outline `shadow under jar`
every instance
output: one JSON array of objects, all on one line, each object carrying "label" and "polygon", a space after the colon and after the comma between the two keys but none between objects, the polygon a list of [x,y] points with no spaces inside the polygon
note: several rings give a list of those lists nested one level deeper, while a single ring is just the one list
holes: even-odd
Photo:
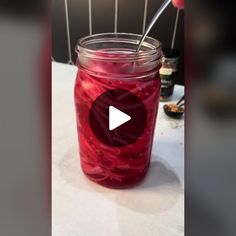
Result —
[{"label": "shadow under jar", "polygon": [[[149,167],[155,126],[159,100],[161,83],[160,82],[159,71],[161,64],[160,60],[162,55],[161,46],[160,42],[150,37],[146,38],[139,52],[135,52],[141,35],[121,33],[105,33],[85,37],[79,40],[76,49],[78,56],[77,63],[78,71],[74,89],[74,95],[81,164],[82,170],[89,179],[104,186],[112,188],[125,188],[133,186],[141,180],[145,175]],[[145,112],[139,116],[145,116],[145,125],[143,131],[135,141],[126,145],[114,146],[103,142],[96,136],[91,128],[90,114],[91,108],[96,100],[103,94],[111,90],[119,90],[126,91],[136,96],[142,102]],[[102,121],[97,123],[102,127],[107,126]],[[116,100],[122,99],[118,93]],[[108,104],[98,104],[102,107]],[[135,107],[138,104],[130,104]],[[101,115],[107,116],[106,113]],[[103,112],[102,110],[97,112]]]}]

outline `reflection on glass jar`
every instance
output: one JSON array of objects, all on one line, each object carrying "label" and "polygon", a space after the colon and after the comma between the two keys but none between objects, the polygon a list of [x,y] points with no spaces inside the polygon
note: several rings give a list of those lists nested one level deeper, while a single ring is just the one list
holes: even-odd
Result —
[{"label": "reflection on glass jar", "polygon": [[[160,42],[150,37],[146,38],[144,44],[139,52],[135,53],[141,35],[104,33],[95,35],[88,36],[79,40],[77,47],[78,57],[77,63],[78,67],[78,72],[75,84],[74,93],[80,153],[81,167],[86,176],[93,181],[104,186],[114,188],[124,188],[129,187],[139,182],[145,175],[149,167],[156,119],[158,108],[161,85],[159,75],[159,69],[161,65],[161,58],[162,54]],[[109,111],[107,106],[112,106],[131,116],[132,118],[130,123],[113,130],[108,129]],[[138,136],[136,131],[143,125],[134,121],[145,116],[145,121],[142,131]],[[134,112],[139,111],[139,115],[133,116],[128,111]],[[132,139],[132,142],[125,142]]]}]

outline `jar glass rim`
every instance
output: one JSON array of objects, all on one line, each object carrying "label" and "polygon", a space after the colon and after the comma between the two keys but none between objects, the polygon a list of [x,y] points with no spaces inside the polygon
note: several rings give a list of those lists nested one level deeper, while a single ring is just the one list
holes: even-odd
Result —
[{"label": "jar glass rim", "polygon": [[[147,36],[144,41],[142,45],[141,50],[138,52],[135,51],[142,36],[142,35],[130,33],[102,33],[98,34],[95,34],[83,37],[79,39],[75,49],[78,55],[80,53],[87,57],[96,57],[96,59],[105,60],[120,60],[121,58],[116,57],[115,51],[120,51],[113,48],[113,51],[109,50],[100,50],[101,53],[97,54],[99,49],[90,47],[94,44],[118,43],[122,44],[126,44],[126,50],[130,52],[124,55],[126,56],[122,60],[130,61],[132,60],[143,59],[155,56],[155,57],[160,58],[163,54],[161,50],[162,46],[161,42],[151,37]],[[111,50],[112,48],[106,48]],[[128,44],[130,47],[129,49]]]}]

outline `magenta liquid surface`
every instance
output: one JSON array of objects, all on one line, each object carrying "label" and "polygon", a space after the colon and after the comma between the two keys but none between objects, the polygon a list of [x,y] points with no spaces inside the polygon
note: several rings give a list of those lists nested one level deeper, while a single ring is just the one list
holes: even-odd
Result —
[{"label": "magenta liquid surface", "polygon": [[[154,132],[158,107],[160,91],[160,80],[158,70],[150,76],[140,79],[134,74],[132,78],[125,79],[125,73],[133,67],[132,63],[113,63],[112,66],[103,62],[91,64],[91,69],[99,73],[91,75],[87,70],[79,68],[75,84],[74,94],[76,113],[81,165],[83,171],[88,178],[102,185],[113,188],[123,188],[132,186],[141,180],[145,175],[149,166]],[[145,106],[147,114],[147,122],[143,133],[135,143],[122,147],[112,147],[104,144],[96,138],[91,129],[89,123],[89,112],[92,105],[98,96],[111,89],[122,89],[127,90],[139,97]],[[106,76],[103,76],[105,71]]]}]

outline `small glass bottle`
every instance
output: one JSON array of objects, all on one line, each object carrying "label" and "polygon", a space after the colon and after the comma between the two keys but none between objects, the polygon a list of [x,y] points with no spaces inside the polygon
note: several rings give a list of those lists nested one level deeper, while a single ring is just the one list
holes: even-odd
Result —
[{"label": "small glass bottle", "polygon": [[162,62],[162,66],[160,70],[161,86],[161,93],[160,100],[163,101],[168,100],[172,95],[174,90],[175,80],[178,74],[178,69],[179,53],[177,50],[173,49],[163,49],[164,57],[163,55]]}]

